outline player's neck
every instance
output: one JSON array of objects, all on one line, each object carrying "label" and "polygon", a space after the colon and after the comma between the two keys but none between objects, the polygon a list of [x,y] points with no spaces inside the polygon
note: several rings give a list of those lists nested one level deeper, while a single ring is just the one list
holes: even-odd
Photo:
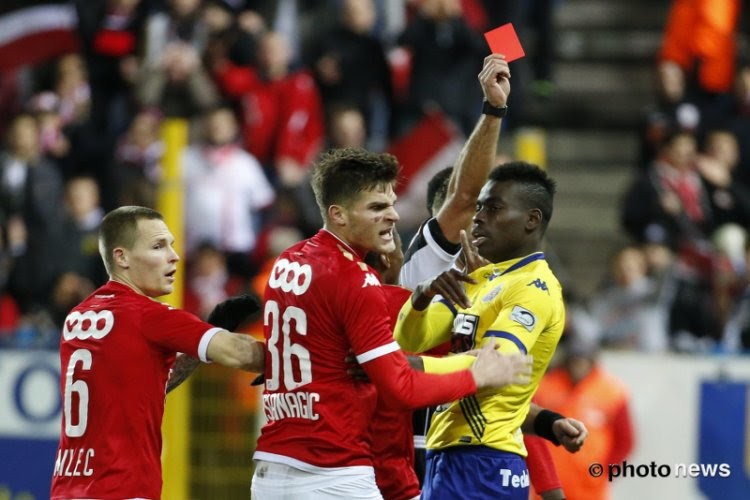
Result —
[{"label": "player's neck", "polygon": [[327,224],[322,228],[331,234],[342,243],[346,245],[348,249],[352,250],[355,253],[360,256],[366,254],[366,252],[354,245],[349,242],[350,238],[348,238],[344,231],[338,231],[332,228]]},{"label": "player's neck", "polygon": [[137,286],[127,276],[117,275],[110,276],[110,280],[126,286],[130,288],[137,293],[145,296],[146,294]]}]

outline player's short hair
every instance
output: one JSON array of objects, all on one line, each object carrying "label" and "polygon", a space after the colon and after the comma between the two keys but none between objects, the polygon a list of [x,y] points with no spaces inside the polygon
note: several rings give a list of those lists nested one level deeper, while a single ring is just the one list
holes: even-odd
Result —
[{"label": "player's short hair", "polygon": [[137,222],[142,219],[154,219],[163,220],[163,216],[155,210],[146,207],[136,206],[122,206],[107,213],[100,224],[98,241],[100,253],[107,273],[111,275],[114,265],[112,252],[116,247],[133,248],[137,235]]},{"label": "player's short hair", "polygon": [[327,220],[327,211],[330,206],[335,204],[347,206],[359,193],[386,184],[393,184],[397,179],[400,169],[398,161],[394,156],[386,153],[374,153],[358,148],[341,148],[330,150],[322,155],[313,168],[312,179],[312,186],[316,200],[324,220]]},{"label": "player's short hair", "polygon": [[513,161],[494,168],[489,175],[489,180],[497,182],[515,182],[521,186],[522,197],[527,209],[538,208],[542,214],[542,231],[546,230],[553,212],[553,201],[556,190],[556,185],[546,172],[537,166],[523,161]]},{"label": "player's short hair", "polygon": [[435,212],[439,211],[446,199],[450,176],[453,171],[453,167],[446,167],[435,174],[428,183],[427,188],[427,198],[426,200],[428,212],[433,216],[437,215],[433,211],[434,206]]}]

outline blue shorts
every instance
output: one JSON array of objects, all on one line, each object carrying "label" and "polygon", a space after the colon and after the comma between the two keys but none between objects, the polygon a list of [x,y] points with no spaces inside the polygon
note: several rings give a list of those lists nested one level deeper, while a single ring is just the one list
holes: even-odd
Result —
[{"label": "blue shorts", "polygon": [[462,446],[427,451],[425,477],[421,498],[427,500],[451,500],[459,498],[475,499],[527,500],[529,496],[529,475],[524,458],[519,455],[482,446]]}]

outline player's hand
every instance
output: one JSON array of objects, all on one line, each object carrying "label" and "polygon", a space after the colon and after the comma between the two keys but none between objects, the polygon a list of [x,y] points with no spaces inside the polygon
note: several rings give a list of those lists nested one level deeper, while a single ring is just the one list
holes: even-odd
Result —
[{"label": "player's hand", "polygon": [[381,283],[394,285],[398,284],[399,274],[404,262],[404,257],[399,232],[394,228],[392,232],[395,246],[394,250],[388,253],[379,254],[370,252],[366,257],[365,262],[376,270],[380,276]]},{"label": "player's hand", "polygon": [[484,65],[478,77],[485,98],[493,107],[502,107],[506,106],[508,97],[510,92],[510,70],[504,56],[497,54],[492,54],[484,58]]},{"label": "player's hand", "polygon": [[531,382],[533,356],[516,354],[512,355],[503,354],[495,349],[495,343],[493,339],[479,350],[479,354],[471,369],[478,390],[485,388],[498,388],[513,384],[525,385]]},{"label": "player's hand", "polygon": [[490,264],[490,261],[479,255],[478,250],[470,241],[466,231],[462,229],[460,232],[460,238],[462,250],[462,253],[466,267],[465,272],[469,274],[481,267]]},{"label": "player's hand", "polygon": [[347,374],[351,376],[355,381],[366,382],[371,382],[368,376],[362,367],[361,367],[352,351],[350,351],[345,359],[347,366]]},{"label": "player's hand", "polygon": [[261,305],[260,301],[257,297],[250,295],[245,294],[230,298],[218,304],[211,312],[208,317],[207,322],[220,328],[230,331],[235,331],[238,327],[252,316],[261,310]]},{"label": "player's hand", "polygon": [[463,283],[477,284],[475,280],[466,274],[455,269],[451,269],[444,272],[432,279],[424,281],[417,286],[412,296],[412,304],[414,309],[419,310],[425,309],[436,295],[440,295],[450,302],[458,305],[463,308],[467,308],[471,307],[471,302],[466,293]]},{"label": "player's hand", "polygon": [[569,452],[574,453],[580,450],[583,445],[585,440],[588,435],[588,431],[585,426],[581,421],[569,417],[556,420],[553,424],[552,429],[557,439],[564,448]]}]

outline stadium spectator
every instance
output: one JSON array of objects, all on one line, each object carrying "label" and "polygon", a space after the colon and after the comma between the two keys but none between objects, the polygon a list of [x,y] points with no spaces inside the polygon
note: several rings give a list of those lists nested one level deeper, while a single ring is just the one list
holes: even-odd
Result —
[{"label": "stadium spectator", "polygon": [[640,350],[646,352],[662,352],[668,348],[667,327],[667,311],[662,303],[657,300],[659,290],[655,281],[648,276],[648,268],[646,257],[641,249],[631,246],[620,250],[612,261],[608,283],[594,295],[591,305],[591,311],[596,331],[595,338],[588,341],[599,342],[610,347]]},{"label": "stadium spectator", "polygon": [[595,344],[579,341],[574,334],[566,346],[563,365],[549,372],[541,381],[536,397],[538,402],[553,411],[560,412],[581,420],[591,432],[586,444],[579,453],[571,455],[558,448],[552,448],[552,454],[568,500],[609,499],[609,481],[594,477],[588,471],[592,463],[609,464],[618,464],[625,460],[633,449],[634,439],[633,423],[630,414],[628,391],[623,382],[605,370],[597,361],[597,349]]},{"label": "stadium spectator", "polygon": [[[370,137],[374,134],[379,136],[376,142],[383,144],[388,137],[388,118],[392,104],[391,74],[382,44],[372,33],[376,20],[375,6],[372,0],[344,0],[341,9],[340,26],[322,39],[310,65],[315,71],[315,75],[328,115],[332,112],[331,105],[337,102],[346,102],[356,107],[365,118],[366,128]],[[369,62],[363,65],[363,61]]]},{"label": "stadium spectator", "polygon": [[364,117],[360,110],[353,106],[347,105],[340,104],[336,105],[332,105],[329,111],[328,126],[327,128],[328,132],[329,148],[340,148],[344,147],[355,148],[361,148],[365,147],[367,138],[367,130]]},{"label": "stadium spectator", "polygon": [[217,76],[223,92],[230,97],[240,100],[242,108],[243,136],[246,147],[266,168],[275,184],[291,188],[299,186],[304,180],[311,162],[320,151],[324,138],[324,122],[320,96],[314,81],[308,72],[293,70],[289,42],[281,34],[272,32],[262,36],[259,48],[259,68],[240,67],[229,64],[224,65]]},{"label": "stadium spectator", "polygon": [[101,224],[99,244],[102,258],[111,280],[73,309],[65,319],[60,347],[62,371],[61,396],[64,402],[61,437],[53,472],[51,498],[58,500],[72,498],[159,498],[161,494],[161,439],[160,426],[164,409],[165,389],[176,354],[181,351],[205,362],[210,361],[258,372],[263,368],[263,346],[245,335],[228,332],[259,305],[253,300],[234,299],[217,308],[211,316],[212,326],[185,312],[152,299],[172,292],[178,256],[173,248],[173,237],[159,213],[143,207],[122,207],[106,214]]},{"label": "stadium spectator", "polygon": [[38,125],[33,116],[22,114],[13,119],[7,135],[7,148],[0,160],[0,212],[6,226],[9,249],[14,259],[9,284],[9,289],[23,311],[27,312],[46,303],[53,283],[61,271],[56,256],[63,238],[62,210],[63,186],[61,177],[55,165],[41,155]]},{"label": "stadium spectator", "polygon": [[637,240],[667,244],[675,250],[682,245],[706,238],[711,228],[711,216],[708,196],[696,170],[696,141],[692,133],[677,131],[667,137],[660,147],[658,157],[642,175],[635,181],[626,194],[623,215],[624,228]]},{"label": "stadium spectator", "polygon": [[193,118],[197,115],[217,105],[219,100],[218,92],[206,69],[201,64],[201,55],[195,47],[185,42],[174,42],[165,46],[156,62],[144,66],[140,73],[135,92],[141,106],[158,108],[168,117]]},{"label": "stadium spectator", "polygon": [[[71,179],[66,183],[64,195],[65,221],[65,251],[58,257],[64,261],[64,269],[78,274],[97,287],[106,282],[106,271],[103,266],[98,251],[98,229],[105,212],[100,203],[100,196],[99,187],[95,179],[89,176],[82,176]],[[66,313],[86,296],[68,306],[62,313]]]},{"label": "stadium spectator", "polygon": [[[499,498],[527,498],[529,490],[528,472],[524,459],[526,448],[516,437],[519,429],[567,442],[573,450],[581,446],[586,431],[575,422],[558,415],[557,425],[543,412],[525,421],[533,394],[551,358],[564,327],[564,312],[560,286],[548,266],[540,249],[541,241],[552,213],[553,183],[540,168],[521,162],[513,162],[493,170],[479,195],[472,228],[473,244],[478,248],[478,254],[466,253],[468,274],[452,269],[420,284],[402,310],[394,333],[400,345],[412,352],[420,352],[450,340],[452,353],[461,353],[500,339],[499,349],[504,352],[530,353],[534,359],[533,384],[520,388],[502,388],[446,405],[433,417],[427,439],[427,467],[423,492],[423,498],[457,498],[470,488],[477,496]],[[507,470],[507,478],[501,479],[494,471]],[[480,262],[479,256],[490,263]]]},{"label": "stadium spectator", "polygon": [[246,274],[251,252],[257,242],[257,230],[261,210],[271,204],[274,198],[274,192],[257,160],[237,144],[238,129],[234,113],[228,108],[218,108],[204,115],[205,140],[201,144],[189,147],[183,157],[183,163],[186,199],[185,208],[187,247],[189,252],[204,242],[210,242],[229,256],[230,271],[237,274]]},{"label": "stadium spectator", "polygon": [[[134,116],[126,132],[121,138],[114,152],[109,174],[113,184],[104,191],[109,194],[109,199],[117,206],[136,204],[140,206],[154,207],[157,187],[162,175],[161,162],[164,149],[164,144],[159,136],[159,127],[161,123],[160,114],[155,110],[144,110]],[[134,197],[128,193],[142,192],[141,197]]]},{"label": "stadium spectator", "polygon": [[408,96],[400,126],[406,131],[421,117],[425,108],[437,106],[453,119],[468,137],[474,126],[478,102],[480,98],[473,80],[478,68],[476,62],[479,55],[484,53],[485,48],[482,40],[466,23],[462,16],[460,0],[425,0],[419,4],[419,12],[409,23],[397,42],[412,51],[413,57]]},{"label": "stadium spectator", "polygon": [[[750,227],[750,188],[745,186],[733,177],[739,160],[739,148],[736,137],[729,130],[714,130],[708,132],[705,141],[704,152],[697,157],[696,166],[706,189],[711,209],[713,226],[715,230],[726,224],[737,224],[744,227]],[[743,247],[738,252],[742,253]]]},{"label": "stadium spectator", "polygon": [[[395,248],[392,234],[398,215],[393,207],[395,200],[393,189],[399,167],[393,156],[340,148],[324,155],[314,167],[313,185],[325,226],[316,236],[290,247],[279,257],[271,273],[265,295],[265,332],[269,356],[265,374],[264,408],[269,422],[262,430],[255,455],[256,467],[252,483],[253,496],[268,498],[313,495],[378,498],[367,429],[377,395],[406,409],[448,401],[476,392],[477,387],[501,385],[520,377],[524,357],[504,357],[491,348],[481,350],[472,368],[447,375],[425,374],[412,370],[393,339],[386,296],[375,271],[363,262],[366,251],[389,252]],[[343,360],[350,348],[373,384],[353,381],[343,374]],[[290,396],[298,399],[294,410],[284,404]],[[303,438],[307,446],[297,445]]]},{"label": "stadium spectator", "polygon": [[660,61],[672,61],[678,64],[685,73],[693,75],[700,91],[708,94],[725,93],[730,91],[735,73],[736,43],[736,32],[741,4],[740,0],[673,0],[666,26],[659,56]]},{"label": "stadium spectator", "polygon": [[700,110],[687,93],[684,71],[676,63],[669,61],[661,61],[656,68],[656,101],[654,105],[645,110],[640,127],[641,142],[639,167],[646,169],[656,159],[659,148],[672,130],[681,130],[696,132],[702,123]]}]

